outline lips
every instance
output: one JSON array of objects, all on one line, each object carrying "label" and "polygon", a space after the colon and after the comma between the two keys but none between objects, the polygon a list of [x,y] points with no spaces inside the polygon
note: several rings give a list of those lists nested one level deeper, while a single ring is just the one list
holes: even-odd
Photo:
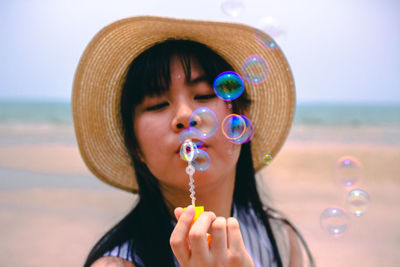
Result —
[{"label": "lips", "polygon": [[[204,142],[203,141],[203,145],[201,147],[197,147],[197,149],[200,149],[205,151],[207,150],[209,146]],[[179,154],[180,153],[181,145],[179,145],[179,146],[175,153]],[[195,141],[197,140],[192,140]]]}]

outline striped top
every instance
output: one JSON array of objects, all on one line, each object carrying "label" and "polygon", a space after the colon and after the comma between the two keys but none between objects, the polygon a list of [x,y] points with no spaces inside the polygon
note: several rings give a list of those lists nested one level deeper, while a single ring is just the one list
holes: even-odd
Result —
[{"label": "striped top", "polygon": [[[237,209],[235,205],[233,206],[232,216],[236,218],[239,222],[241,232],[246,249],[253,260],[255,267],[277,267],[277,262],[274,256],[273,249],[263,222],[258,218],[252,208],[248,211],[241,209]],[[105,253],[104,256],[116,256],[132,262],[138,267],[146,266],[136,253],[131,254],[131,249],[134,243],[134,240],[129,240],[122,244]],[[175,266],[179,267],[180,266],[176,258],[174,257]]]}]

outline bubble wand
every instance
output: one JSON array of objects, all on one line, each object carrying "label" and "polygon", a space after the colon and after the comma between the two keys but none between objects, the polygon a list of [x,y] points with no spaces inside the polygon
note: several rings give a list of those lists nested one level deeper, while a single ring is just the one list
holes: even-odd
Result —
[{"label": "bubble wand", "polygon": [[186,168],[186,173],[188,174],[189,178],[190,196],[192,204],[192,205],[195,209],[195,213],[194,220],[196,220],[201,213],[204,212],[204,206],[196,206],[195,203],[196,200],[195,193],[194,179],[193,176],[195,172],[195,169],[192,163],[195,158],[195,157],[197,150],[197,146],[190,139],[186,139],[182,145],[181,147],[180,154],[182,159],[188,162],[188,166]]}]

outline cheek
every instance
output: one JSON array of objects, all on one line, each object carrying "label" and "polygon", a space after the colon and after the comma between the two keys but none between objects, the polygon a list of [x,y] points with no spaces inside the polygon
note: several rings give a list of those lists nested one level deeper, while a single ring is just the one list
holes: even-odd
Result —
[{"label": "cheek", "polygon": [[148,118],[144,117],[135,118],[134,125],[134,133],[136,137],[140,150],[146,159],[158,145],[157,142],[161,139],[158,133],[160,133],[160,130],[157,126],[154,121]]},{"label": "cheek", "polygon": [[163,170],[166,165],[170,155],[168,150],[169,148],[167,142],[169,133],[166,125],[165,126],[166,119],[160,119],[146,116],[142,116],[135,119],[134,126],[134,133],[135,133],[139,148],[141,152],[142,159],[150,170],[156,177],[159,173],[159,169]]},{"label": "cheek", "polygon": [[216,141],[218,144],[218,148],[217,152],[218,156],[221,160],[221,164],[224,164],[228,168],[235,166],[239,157],[241,145],[235,144],[229,141],[223,134],[221,129],[222,123],[226,116],[227,116],[233,112],[228,108],[226,103],[221,100],[222,103],[219,103],[218,107],[218,111],[217,115],[219,122],[218,130],[215,137]]},{"label": "cheek", "polygon": [[218,150],[216,151],[224,163],[225,164],[231,165],[235,165],[240,153],[241,145],[235,144],[231,142],[220,132],[218,135],[217,139],[218,145]]}]

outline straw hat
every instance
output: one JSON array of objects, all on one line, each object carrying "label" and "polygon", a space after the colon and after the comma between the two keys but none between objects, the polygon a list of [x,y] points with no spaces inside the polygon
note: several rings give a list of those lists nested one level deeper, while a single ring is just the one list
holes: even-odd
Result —
[{"label": "straw hat", "polygon": [[130,158],[124,144],[120,111],[120,101],[121,91],[129,65],[138,55],[155,44],[168,39],[183,39],[197,41],[208,46],[230,63],[237,72],[243,76],[242,64],[249,56],[258,55],[267,62],[268,70],[266,79],[256,84],[245,81],[245,87],[252,102],[249,116],[255,128],[255,132],[251,142],[254,167],[257,172],[265,165],[263,161],[264,155],[268,154],[274,157],[281,147],[287,136],[291,125],[295,106],[295,94],[293,77],[286,59],[281,50],[269,36],[251,27],[239,24],[175,19],[145,16],[122,19],[103,28],[88,45],[81,58],[75,74],[72,96],[72,108],[75,131],[80,152],[87,166],[93,174],[108,184],[127,191],[137,192],[137,184]]}]

